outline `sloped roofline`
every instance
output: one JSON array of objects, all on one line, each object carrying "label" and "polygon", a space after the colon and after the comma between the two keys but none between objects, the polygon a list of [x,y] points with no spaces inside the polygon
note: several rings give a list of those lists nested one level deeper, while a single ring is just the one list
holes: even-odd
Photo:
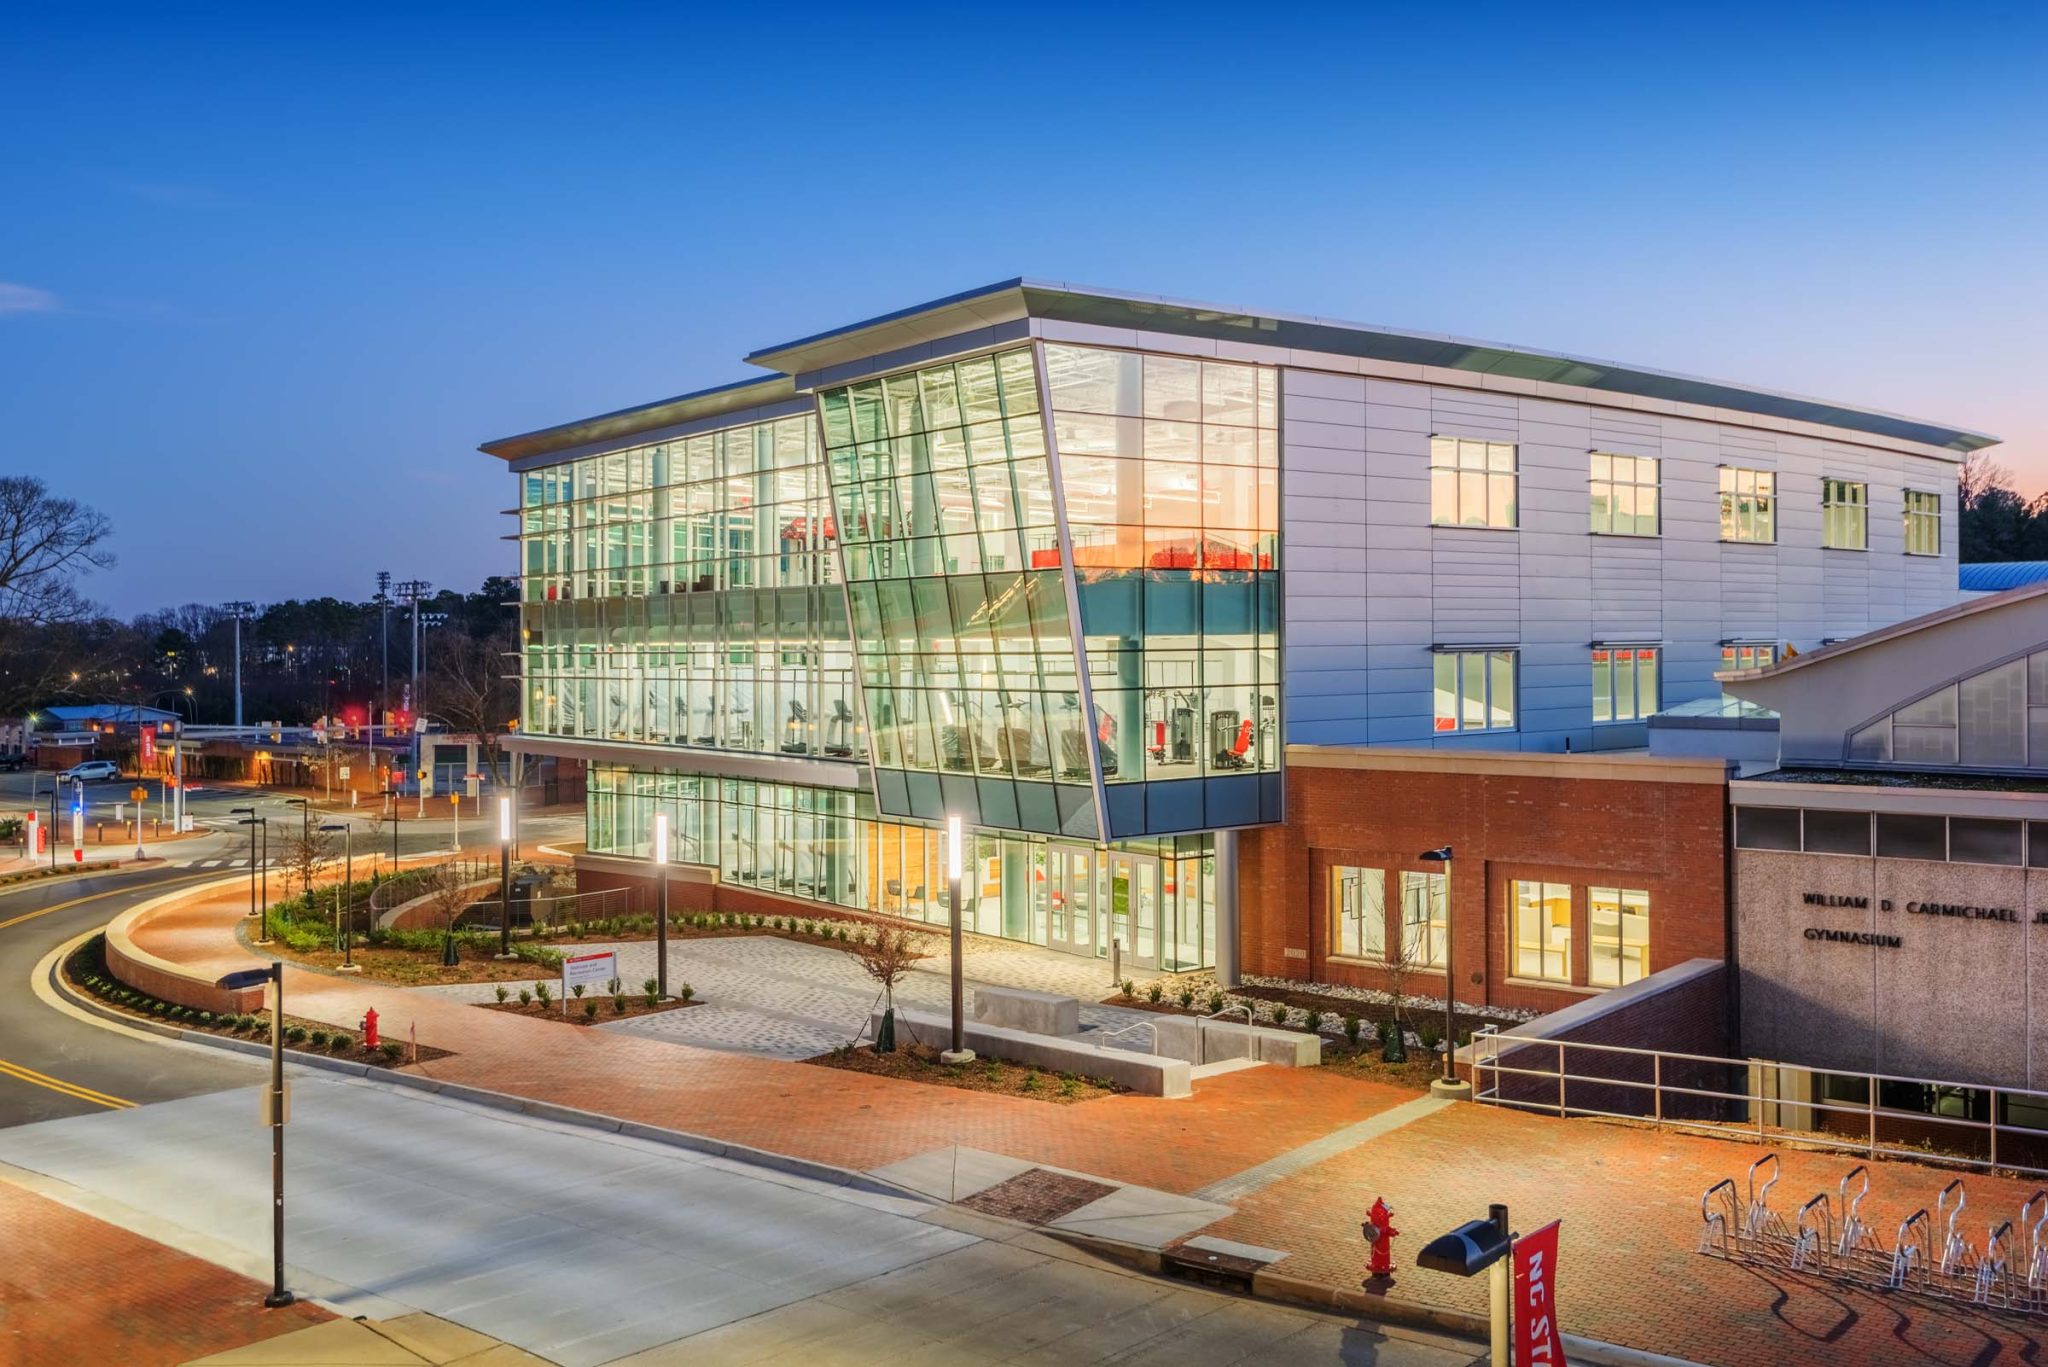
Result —
[{"label": "sloped roofline", "polygon": [[1778,678],[1802,669],[1838,659],[1921,630],[1981,613],[1995,611],[2012,604],[2048,594],[2048,580],[1964,600],[1922,615],[1891,624],[1846,640],[1805,652],[1763,668],[1717,672],[1714,676],[1718,682],[1741,682]]}]

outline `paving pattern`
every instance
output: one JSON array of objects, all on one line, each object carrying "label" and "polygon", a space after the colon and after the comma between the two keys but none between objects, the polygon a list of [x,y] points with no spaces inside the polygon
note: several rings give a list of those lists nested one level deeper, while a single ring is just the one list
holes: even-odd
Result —
[{"label": "paving pattern", "polygon": [[[705,1006],[599,1025],[605,1031],[700,1047],[791,1060],[815,1056],[861,1037],[881,997],[878,987],[845,951],[764,935],[694,938],[670,942],[671,988],[688,982]],[[966,955],[970,1015],[975,986],[1000,985],[1079,996],[1083,1033],[1117,1031],[1152,1018],[1146,1011],[1092,1004],[1108,991],[1106,969],[1069,956],[1021,947]],[[950,1010],[949,958],[943,952],[921,962],[895,994],[900,1007],[943,1014]],[[655,973],[655,946],[647,941],[592,943],[578,945],[578,952],[617,951],[624,986],[632,992]],[[492,984],[463,984],[416,990],[464,1002],[494,998]],[[1150,1049],[1150,1032],[1137,1030],[1109,1042],[1115,1048]]]}]

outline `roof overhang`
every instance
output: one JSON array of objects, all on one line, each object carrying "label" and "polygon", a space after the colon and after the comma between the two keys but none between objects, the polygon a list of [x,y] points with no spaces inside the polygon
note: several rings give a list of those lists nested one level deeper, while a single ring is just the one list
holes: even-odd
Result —
[{"label": "roof overhang", "polygon": [[484,442],[479,450],[510,462],[561,454],[760,407],[795,398],[796,392],[791,376],[781,374],[743,380],[515,436]]}]

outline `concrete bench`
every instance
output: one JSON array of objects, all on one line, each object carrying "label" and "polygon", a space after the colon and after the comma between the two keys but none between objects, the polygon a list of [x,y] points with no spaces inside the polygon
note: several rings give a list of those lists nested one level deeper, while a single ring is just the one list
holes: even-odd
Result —
[{"label": "concrete bench", "polygon": [[971,1016],[979,1023],[1044,1035],[1071,1036],[1080,1033],[1079,1000],[1072,997],[1008,987],[976,987]]},{"label": "concrete bench", "polygon": [[1162,1055],[1198,1064],[1248,1057],[1264,1063],[1287,1067],[1311,1067],[1320,1065],[1321,1038],[1317,1034],[1225,1021],[1161,1014],[1155,1017],[1155,1049]]},{"label": "concrete bench", "polygon": [[[1071,1073],[1110,1080],[1137,1093],[1163,1097],[1182,1097],[1192,1093],[1191,1068],[1186,1060],[1093,1045],[1080,1039],[1060,1038],[971,1021],[964,1026],[964,1043],[978,1055],[1034,1066],[1051,1073]],[[950,1017],[897,1010],[898,1041],[911,1039],[944,1049],[950,1042]],[[882,1012],[876,1011],[871,1018],[871,1034],[879,1030]]]}]

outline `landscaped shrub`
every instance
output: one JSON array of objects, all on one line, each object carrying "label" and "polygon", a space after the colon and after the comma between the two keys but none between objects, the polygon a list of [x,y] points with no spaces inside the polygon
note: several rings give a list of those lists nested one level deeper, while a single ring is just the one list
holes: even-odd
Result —
[{"label": "landscaped shrub", "polygon": [[379,1051],[386,1063],[396,1063],[403,1054],[405,1046],[401,1042],[395,1041],[383,1041],[379,1047]]},{"label": "landscaped shrub", "polygon": [[1071,1098],[1077,1095],[1079,1090],[1078,1080],[1070,1073],[1062,1073],[1059,1084],[1059,1092],[1062,1097]]},{"label": "landscaped shrub", "polygon": [[214,1014],[208,1011],[202,1011],[199,1016],[199,1024],[204,1027],[211,1027],[215,1022],[215,1018]]},{"label": "landscaped shrub", "polygon": [[1161,1001],[1163,996],[1163,985],[1156,981],[1149,985],[1147,992],[1148,1001],[1156,1005]]},{"label": "landscaped shrub", "polygon": [[1426,1021],[1418,1024],[1416,1034],[1425,1051],[1434,1051],[1442,1037],[1441,1033],[1437,1027],[1432,1023]]},{"label": "landscaped shrub", "polygon": [[1358,1044],[1362,1025],[1360,1017],[1355,1014],[1345,1016],[1343,1028],[1345,1038],[1348,1044],[1355,1048]]},{"label": "landscaped shrub", "polygon": [[308,1037],[308,1031],[304,1026],[290,1025],[285,1028],[284,1035],[286,1041],[293,1044],[303,1043]]},{"label": "landscaped shrub", "polygon": [[330,1037],[329,1046],[330,1052],[342,1052],[353,1044],[353,1037],[344,1032],[336,1032]]},{"label": "landscaped shrub", "polygon": [[613,1009],[615,1015],[623,1015],[627,1007],[627,997],[622,993],[615,993],[611,998]]},{"label": "landscaped shrub", "polygon": [[161,1016],[166,1015],[169,1009],[168,1005],[162,1001],[156,1001],[151,1004],[151,1009],[154,1014]]},{"label": "landscaped shrub", "polygon": [[534,991],[540,1006],[544,1009],[550,1007],[552,996],[552,992],[550,984],[544,981],[535,984]]},{"label": "landscaped shrub", "polygon": [[622,981],[616,976],[607,982],[606,988],[607,994],[615,996],[620,995],[622,991]]},{"label": "landscaped shrub", "polygon": [[523,1008],[531,1003],[533,995],[531,990],[526,987],[521,987],[517,992],[519,1003]]},{"label": "landscaped shrub", "polygon": [[1311,1008],[1306,1013],[1304,1028],[1311,1033],[1319,1033],[1323,1021],[1324,1013],[1319,1009]]},{"label": "landscaped shrub", "polygon": [[308,1042],[314,1050],[325,1050],[328,1046],[330,1037],[327,1031],[323,1029],[316,1029],[311,1031],[308,1037]]},{"label": "landscaped shrub", "polygon": [[236,1030],[240,1033],[249,1033],[255,1031],[261,1023],[259,1017],[253,1014],[244,1013],[237,1017]]},{"label": "landscaped shrub", "polygon": [[1133,979],[1125,978],[1120,985],[1120,992],[1122,997],[1127,1000],[1135,1000],[1135,985]]},{"label": "landscaped shrub", "polygon": [[570,991],[574,997],[581,999],[584,995],[586,985],[582,983],[572,984]]},{"label": "landscaped shrub", "polygon": [[1040,1088],[1040,1077],[1036,1066],[1029,1068],[1020,1085],[1021,1090],[1027,1092],[1037,1092]]},{"label": "landscaped shrub", "polygon": [[1183,1010],[1189,1009],[1194,1001],[1195,991],[1192,985],[1183,983],[1179,989],[1177,996],[1178,1003]]},{"label": "landscaped shrub", "polygon": [[686,1003],[693,999],[694,995],[694,989],[690,984],[684,983],[681,987],[678,994],[679,998]]},{"label": "landscaped shrub", "polygon": [[598,1010],[598,1005],[596,999],[590,999],[583,1002],[583,1012],[587,1020],[595,1020]]},{"label": "landscaped shrub", "polygon": [[643,991],[647,1007],[651,1010],[659,1004],[658,980],[650,977],[643,982]]},{"label": "landscaped shrub", "polygon": [[1225,994],[1219,989],[1212,989],[1209,995],[1207,1004],[1209,1012],[1213,1014],[1222,1011],[1225,1001]]},{"label": "landscaped shrub", "polygon": [[505,984],[501,983],[495,986],[494,991],[495,998],[498,1003],[503,1004],[508,1000],[510,994],[510,990]]}]

